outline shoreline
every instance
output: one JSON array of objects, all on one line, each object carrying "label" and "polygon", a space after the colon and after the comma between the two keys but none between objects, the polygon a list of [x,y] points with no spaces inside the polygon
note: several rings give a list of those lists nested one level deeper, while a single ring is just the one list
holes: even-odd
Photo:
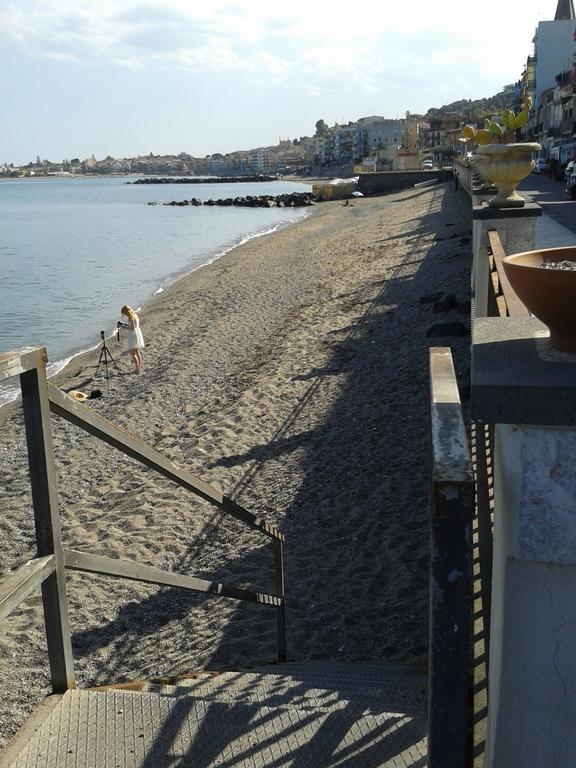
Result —
[{"label": "shoreline", "polygon": [[[428,528],[425,439],[428,416],[427,349],[444,340],[426,338],[426,330],[439,319],[418,297],[436,291],[453,291],[464,304],[469,289],[468,198],[447,185],[358,200],[349,206],[327,201],[295,225],[236,247],[221,258],[181,279],[140,313],[146,342],[143,376],[112,374],[105,396],[86,405],[152,445],[164,455],[266,519],[284,533],[289,656],[296,659],[373,660],[424,667],[427,662]],[[68,547],[266,592],[273,588],[271,548],[260,536],[62,420],[52,419],[63,541]],[[259,663],[275,656],[275,617],[269,608],[113,579],[71,573],[66,575],[75,663],[79,686]],[[13,732],[47,690],[48,680],[40,599],[34,595],[0,629],[0,678],[13,684],[0,687],[0,740]],[[21,419],[16,415],[4,423],[0,457],[6,492],[0,500],[0,563],[3,573],[22,564],[33,552],[34,533]],[[60,373],[59,386],[90,391],[95,352]],[[460,377],[467,375],[469,338],[449,339]],[[116,361],[127,371],[125,346]],[[455,309],[445,319],[467,319]]]},{"label": "shoreline", "polygon": [[[314,213],[314,207],[300,209],[297,214],[295,210],[295,218],[275,225],[271,228],[242,236],[237,242],[209,257],[207,261],[184,271],[164,277],[164,284],[160,285],[153,293],[143,300],[142,306],[138,308],[139,312],[145,311],[148,306],[160,296],[168,296],[170,291],[180,280],[184,279],[224,257],[236,248],[240,247],[254,239],[267,236],[298,223]],[[59,374],[66,375],[66,369],[73,364],[77,359],[90,356],[101,349],[101,341],[91,346],[84,346],[71,352],[63,358],[48,362],[47,369],[56,368],[53,372],[48,373],[48,378],[56,384],[60,381]],[[8,409],[19,399],[19,394],[15,394],[11,399],[4,401],[0,399],[0,429],[8,415]],[[106,340],[112,342],[116,335],[116,330],[105,329]],[[9,389],[14,390],[15,386]]]}]

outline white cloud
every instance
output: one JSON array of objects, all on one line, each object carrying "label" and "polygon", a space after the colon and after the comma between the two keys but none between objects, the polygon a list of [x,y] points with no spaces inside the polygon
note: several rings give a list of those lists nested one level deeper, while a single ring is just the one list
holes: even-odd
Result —
[{"label": "white cloud", "polygon": [[[165,66],[202,72],[243,72],[280,83],[298,80],[314,91],[358,89],[366,93],[375,93],[387,79],[397,77],[417,87],[417,77],[432,78],[441,75],[450,77],[450,67],[492,77],[501,72],[501,84],[519,76],[528,53],[534,28],[542,12],[542,0],[523,0],[521,15],[517,3],[484,0],[482,10],[471,16],[459,0],[442,0],[432,5],[426,0],[389,5],[363,0],[353,5],[342,0],[290,0],[288,10],[269,0],[209,0],[202,4],[185,0],[123,0],[122,5],[112,0],[0,0],[0,51],[88,63],[101,61],[135,69]],[[555,0],[550,0],[550,17],[554,12]]]}]

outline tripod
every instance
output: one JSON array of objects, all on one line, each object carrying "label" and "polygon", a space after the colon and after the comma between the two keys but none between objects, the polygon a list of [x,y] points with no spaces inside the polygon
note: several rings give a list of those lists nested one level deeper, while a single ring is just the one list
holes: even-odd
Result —
[{"label": "tripod", "polygon": [[100,331],[100,334],[102,342],[102,347],[94,376],[95,379],[98,374],[101,364],[104,363],[106,382],[107,380],[107,390],[109,394],[109,375],[108,362],[111,362],[119,373],[121,373],[121,371],[113,357],[107,345],[104,331]]}]

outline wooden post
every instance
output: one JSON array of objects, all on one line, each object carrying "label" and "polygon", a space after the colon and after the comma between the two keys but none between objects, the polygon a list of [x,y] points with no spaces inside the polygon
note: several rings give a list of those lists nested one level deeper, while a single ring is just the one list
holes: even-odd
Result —
[{"label": "wooden post", "polygon": [[471,606],[471,529],[474,499],[474,485],[468,439],[463,421],[450,350],[445,348],[430,349],[431,383],[431,451],[432,457],[431,522],[429,711],[428,766],[432,768],[465,768],[470,728],[471,634],[472,615]]},{"label": "wooden post", "polygon": [[44,614],[53,692],[62,692],[75,687],[72,652],[68,615],[63,557],[56,485],[57,481],[54,460],[44,352],[44,360],[40,367],[25,372],[20,375],[34,513],[38,556],[42,557],[54,554],[55,560],[55,572],[42,583]]},{"label": "wooden post", "polygon": [[286,628],[285,605],[284,579],[283,562],[283,541],[275,538],[274,543],[275,575],[275,586],[277,596],[282,597],[282,604],[277,609],[277,629],[278,657],[279,661],[284,662],[287,660]]}]

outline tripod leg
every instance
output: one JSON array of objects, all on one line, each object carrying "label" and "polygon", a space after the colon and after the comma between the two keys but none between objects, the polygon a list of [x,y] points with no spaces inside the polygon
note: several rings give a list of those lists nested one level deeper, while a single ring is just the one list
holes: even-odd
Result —
[{"label": "tripod leg", "polygon": [[101,364],[105,356],[105,348],[103,347],[101,351],[96,369],[94,374],[94,378],[96,378],[98,374]]},{"label": "tripod leg", "polygon": [[107,354],[110,360],[113,364],[117,371],[120,373],[122,372],[118,365],[117,364],[112,354],[109,350],[110,349],[106,348]]}]

